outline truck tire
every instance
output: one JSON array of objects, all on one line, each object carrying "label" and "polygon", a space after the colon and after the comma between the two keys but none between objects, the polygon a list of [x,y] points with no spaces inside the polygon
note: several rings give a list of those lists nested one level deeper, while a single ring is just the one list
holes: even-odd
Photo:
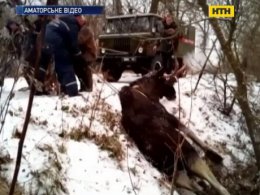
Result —
[{"label": "truck tire", "polygon": [[131,70],[136,74],[141,74],[142,76],[148,73],[149,71],[149,69],[151,67],[147,66],[148,68],[135,68]]},{"label": "truck tire", "polygon": [[161,69],[163,67],[162,63],[162,59],[161,55],[157,54],[159,55],[156,55],[152,61],[151,68],[152,71]]},{"label": "truck tire", "polygon": [[121,77],[122,76],[123,70],[117,66],[114,66],[116,67],[112,69],[105,66],[104,67],[103,69],[102,67],[102,73],[105,80],[109,82],[117,82]]}]

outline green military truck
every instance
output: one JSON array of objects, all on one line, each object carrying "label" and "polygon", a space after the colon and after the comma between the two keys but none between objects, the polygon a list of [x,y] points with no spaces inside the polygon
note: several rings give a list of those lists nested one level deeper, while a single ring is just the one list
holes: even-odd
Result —
[{"label": "green military truck", "polygon": [[[132,14],[130,15],[123,15],[107,17],[103,30],[103,33],[99,35],[98,42],[99,48],[98,57],[98,61],[101,65],[101,70],[106,80],[112,82],[118,81],[125,70],[131,70],[137,73],[145,74],[157,67],[161,65],[161,59],[159,49],[160,39],[162,39],[161,33],[163,29],[162,17],[155,14]],[[180,41],[176,56],[176,57],[181,58],[186,54],[194,51],[195,32],[195,28],[191,26],[186,27],[180,27],[180,30],[184,36]]]}]

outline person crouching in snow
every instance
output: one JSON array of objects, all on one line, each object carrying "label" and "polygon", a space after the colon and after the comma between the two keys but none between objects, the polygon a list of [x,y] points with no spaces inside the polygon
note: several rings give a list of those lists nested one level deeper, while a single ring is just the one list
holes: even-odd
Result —
[{"label": "person crouching in snow", "polygon": [[[44,46],[42,52],[48,53],[49,56],[54,55],[55,71],[57,74],[58,80],[61,86],[61,90],[66,94],[70,96],[70,97],[78,95],[78,87],[74,70],[73,63],[74,59],[82,60],[82,53],[78,45],[78,34],[80,30],[81,25],[77,19],[78,16],[71,15],[67,16],[63,16],[54,19],[46,25],[46,28],[44,42]],[[48,67],[48,64],[43,62],[45,60],[41,60],[39,73],[38,78],[39,81],[43,82],[46,75],[46,71]]]}]

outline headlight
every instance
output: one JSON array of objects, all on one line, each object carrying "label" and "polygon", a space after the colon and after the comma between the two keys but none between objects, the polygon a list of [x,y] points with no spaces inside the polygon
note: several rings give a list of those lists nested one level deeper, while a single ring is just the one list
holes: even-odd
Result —
[{"label": "headlight", "polygon": [[102,55],[103,54],[107,51],[103,48],[101,50]]},{"label": "headlight", "polygon": [[139,53],[142,53],[143,51],[143,47],[139,47],[138,50]]},{"label": "headlight", "polygon": [[110,33],[112,31],[109,29],[110,28],[106,29],[106,33]]}]

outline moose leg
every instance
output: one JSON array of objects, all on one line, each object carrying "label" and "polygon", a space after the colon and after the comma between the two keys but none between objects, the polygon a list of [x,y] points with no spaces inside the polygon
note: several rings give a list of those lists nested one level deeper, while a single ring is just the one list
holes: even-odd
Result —
[{"label": "moose leg", "polygon": [[176,181],[176,185],[179,187],[184,188],[193,192],[199,192],[200,194],[203,193],[203,189],[194,181],[192,181],[184,171],[179,171],[177,174]]},{"label": "moose leg", "polygon": [[202,141],[189,129],[183,126],[183,127],[180,128],[180,130],[199,146],[202,148],[208,158],[215,163],[220,164],[223,160],[223,159],[218,153],[213,150],[207,145]]},{"label": "moose leg", "polygon": [[193,172],[210,183],[219,193],[221,195],[230,195],[230,194],[218,181],[206,163],[206,162],[197,155],[194,155],[193,158],[190,158],[188,164],[189,162],[189,167],[191,170]]}]

